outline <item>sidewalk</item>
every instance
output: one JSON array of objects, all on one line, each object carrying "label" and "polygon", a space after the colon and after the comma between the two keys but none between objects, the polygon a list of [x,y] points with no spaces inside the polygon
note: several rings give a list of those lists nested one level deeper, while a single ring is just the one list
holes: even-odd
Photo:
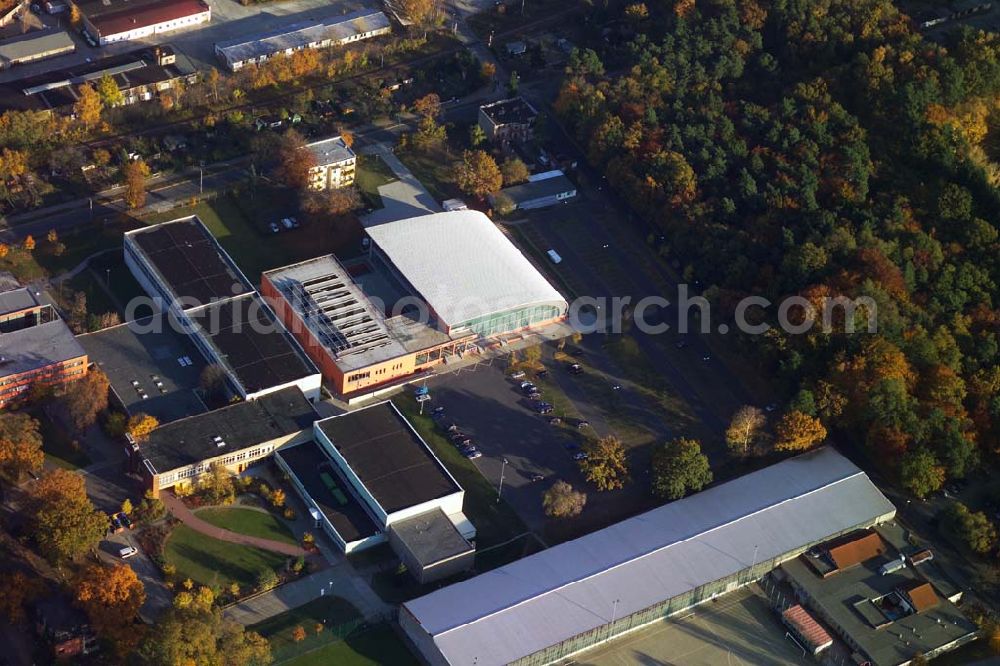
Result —
[{"label": "sidewalk", "polygon": [[232,543],[250,546],[294,557],[305,557],[310,554],[300,547],[282,542],[241,534],[217,527],[199,518],[189,509],[185,506],[182,500],[171,493],[163,493],[162,499],[168,511],[184,524],[194,530],[207,536]]},{"label": "sidewalk", "polygon": [[393,611],[393,607],[380,599],[357,573],[348,561],[342,559],[338,564],[282,586],[276,589],[224,609],[224,616],[245,626],[249,626],[303,605],[325,595],[337,596],[350,602],[367,619],[382,619]]}]

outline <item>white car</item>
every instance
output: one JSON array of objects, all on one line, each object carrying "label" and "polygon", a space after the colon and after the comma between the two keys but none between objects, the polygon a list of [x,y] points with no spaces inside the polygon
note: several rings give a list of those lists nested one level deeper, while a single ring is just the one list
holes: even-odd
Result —
[{"label": "white car", "polygon": [[135,546],[130,545],[119,550],[119,555],[121,559],[127,559],[137,554],[138,550]]}]

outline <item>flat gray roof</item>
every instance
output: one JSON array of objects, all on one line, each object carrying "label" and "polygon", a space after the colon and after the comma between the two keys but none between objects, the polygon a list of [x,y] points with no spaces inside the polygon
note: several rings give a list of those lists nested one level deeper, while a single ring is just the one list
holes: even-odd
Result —
[{"label": "flat gray roof", "polygon": [[267,32],[218,43],[215,46],[216,52],[230,65],[271,55],[288,50],[296,50],[327,40],[340,41],[357,34],[390,28],[390,22],[383,12],[367,8],[363,8],[348,14],[334,13],[274,29]]},{"label": "flat gray roof", "polygon": [[18,288],[7,291],[0,292],[0,316],[11,313],[32,308],[40,304],[27,288]]},{"label": "flat gray roof", "polygon": [[47,54],[54,54],[75,51],[75,44],[68,33],[64,31],[29,33],[0,42],[0,59],[12,62],[17,62],[26,58],[38,57]]},{"label": "flat gray roof", "polygon": [[799,588],[805,590],[809,597],[807,606],[817,606],[860,646],[874,664],[892,666],[909,661],[916,653],[926,653],[960,639],[976,631],[976,626],[938,590],[938,603],[930,609],[891,621],[891,609],[887,614],[872,601],[885,598],[884,607],[892,608],[891,594],[896,590],[925,582],[920,565],[915,569],[910,566],[890,574],[881,575],[879,568],[891,559],[898,559],[899,554],[891,550],[886,556],[873,558],[859,565],[838,572],[824,579],[813,571],[802,556],[783,564],[781,568]]},{"label": "flat gray roof", "polygon": [[568,192],[575,192],[577,187],[565,174],[547,179],[527,182],[502,189],[500,193],[511,199],[515,204],[519,204],[538,199]]},{"label": "flat gray roof", "polygon": [[450,664],[506,664],[611,622],[613,612],[620,619],[749,568],[755,563],[783,557],[831,537],[892,517],[896,510],[860,469],[831,448],[820,448],[685,498],[404,604]]},{"label": "flat gray roof", "polygon": [[405,520],[393,522],[389,527],[422,565],[426,567],[475,550],[473,546],[467,541],[439,507]]},{"label": "flat gray roof", "polygon": [[355,153],[351,149],[346,143],[341,136],[337,136],[307,144],[307,148],[314,154],[318,166],[322,166],[335,164],[349,160],[355,157]]},{"label": "flat gray roof", "polygon": [[62,320],[56,320],[0,335],[0,376],[6,376],[28,372],[56,363],[83,356],[87,354]]}]

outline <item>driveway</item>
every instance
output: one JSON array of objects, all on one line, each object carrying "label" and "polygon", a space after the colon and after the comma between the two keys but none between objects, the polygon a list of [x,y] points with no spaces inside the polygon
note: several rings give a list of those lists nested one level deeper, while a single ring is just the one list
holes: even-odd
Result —
[{"label": "driveway", "polygon": [[386,145],[380,143],[364,148],[361,153],[378,156],[395,174],[398,180],[379,187],[378,191],[383,203],[383,207],[362,218],[362,223],[366,227],[441,211],[439,204],[414,175],[392,152]]},{"label": "driveway", "polygon": [[[158,567],[141,548],[131,529],[121,533],[110,536],[99,544],[98,555],[103,561],[113,564],[124,563],[131,567],[145,587],[146,600],[139,613],[145,622],[153,622],[172,605],[172,594],[165,586]],[[125,560],[120,559],[119,551],[127,545],[135,546],[138,550],[137,554]]]}]

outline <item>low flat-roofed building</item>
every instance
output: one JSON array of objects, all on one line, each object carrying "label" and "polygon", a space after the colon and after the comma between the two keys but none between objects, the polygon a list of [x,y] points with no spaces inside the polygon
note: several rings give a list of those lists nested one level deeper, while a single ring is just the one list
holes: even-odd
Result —
[{"label": "low flat-roofed building", "polygon": [[28,288],[19,288],[0,293],[0,409],[15,403],[35,384],[56,385],[84,377],[88,368],[88,358],[85,351],[51,305],[38,300]]},{"label": "low flat-roofed building", "polygon": [[897,666],[908,663],[915,655],[921,654],[930,659],[976,638],[977,629],[952,602],[937,593],[925,577],[922,568],[900,567],[887,572],[884,565],[900,558],[900,553],[890,548],[825,578],[813,566],[814,556],[804,555],[784,563],[780,567],[780,577],[788,581],[803,604],[873,666]]},{"label": "low flat-roofed building", "polygon": [[206,365],[201,354],[188,337],[167,326],[162,326],[155,316],[81,335],[77,339],[86,351],[91,362],[107,376],[116,399],[128,414],[144,413],[153,416],[162,424],[205,412],[207,408],[198,394],[201,373]]},{"label": "low flat-roofed building", "polygon": [[207,23],[211,18],[211,7],[202,0],[69,0],[79,9],[85,29],[102,45],[145,38],[153,35]]},{"label": "low flat-roofed building", "polygon": [[559,662],[592,646],[747,585],[816,544],[895,517],[895,509],[861,470],[831,448],[821,448],[716,486],[571,541],[547,549],[504,566],[404,603],[399,612],[399,623],[429,665],[545,664]]},{"label": "low flat-roofed building", "polygon": [[309,188],[318,191],[347,187],[354,184],[355,178],[356,155],[341,136],[337,136],[307,144],[306,148],[311,152],[315,160],[315,165],[310,169]]},{"label": "low flat-roofed building", "polygon": [[339,9],[332,9],[328,14],[314,17],[309,20],[279,27],[264,33],[251,35],[215,44],[215,51],[218,58],[230,71],[237,71],[248,64],[261,63],[277,55],[290,55],[302,49],[316,49],[340,46],[390,33],[392,28],[388,18],[383,12],[367,8],[362,8],[349,14],[340,13]]},{"label": "low flat-roofed building", "polygon": [[297,387],[291,387],[216,410],[178,420],[154,429],[146,439],[133,446],[132,455],[133,467],[143,474],[154,495],[175,485],[190,483],[217,462],[238,474],[252,463],[267,457],[280,447],[310,439],[312,426],[318,417],[311,404]]},{"label": "low flat-roofed building", "polygon": [[77,49],[75,43],[66,31],[39,31],[25,34],[7,39],[0,42],[0,69],[6,69],[16,65],[72,53]]},{"label": "low flat-roofed building", "polygon": [[189,60],[178,56],[169,45],[142,49],[78,64],[17,80],[0,83],[0,111],[32,111],[70,113],[78,98],[78,87],[86,82],[94,85],[106,74],[116,83],[123,96],[123,106],[156,99],[181,84],[195,80],[197,75]]},{"label": "low flat-roofed building", "polygon": [[527,182],[505,188],[490,196],[491,204],[499,210],[509,206],[511,210],[527,210],[543,208],[566,202],[577,196],[577,190],[575,184],[559,170],[543,174],[545,178],[533,178]]},{"label": "low flat-roofed building", "polygon": [[293,385],[298,386],[311,401],[319,398],[321,379],[320,373],[211,233],[195,215],[125,233],[125,262],[139,283],[154,300],[156,309],[166,314],[163,323],[186,333],[208,362],[220,366],[226,373],[231,390],[243,398],[252,398]]},{"label": "low flat-roofed building", "polygon": [[782,621],[806,647],[815,656],[833,644],[833,639],[825,629],[800,605],[796,604],[782,611]]},{"label": "low flat-roofed building", "polygon": [[303,443],[283,448],[275,454],[276,463],[288,474],[293,485],[309,507],[320,513],[319,526],[347,554],[385,541],[384,536],[371,515],[351,489],[338,465],[318,443],[311,439]]},{"label": "low flat-roofed building", "polygon": [[[496,144],[503,146],[512,141],[521,142],[529,140],[538,114],[534,107],[522,97],[515,97],[484,105],[479,108],[478,123],[483,130],[488,140]],[[514,42],[521,45],[521,53],[525,50],[522,42]]]},{"label": "low flat-roofed building", "polygon": [[389,542],[415,579],[422,584],[446,578],[472,568],[475,555],[475,547],[464,538],[455,525],[438,507],[407,519],[394,522],[389,528]]}]

